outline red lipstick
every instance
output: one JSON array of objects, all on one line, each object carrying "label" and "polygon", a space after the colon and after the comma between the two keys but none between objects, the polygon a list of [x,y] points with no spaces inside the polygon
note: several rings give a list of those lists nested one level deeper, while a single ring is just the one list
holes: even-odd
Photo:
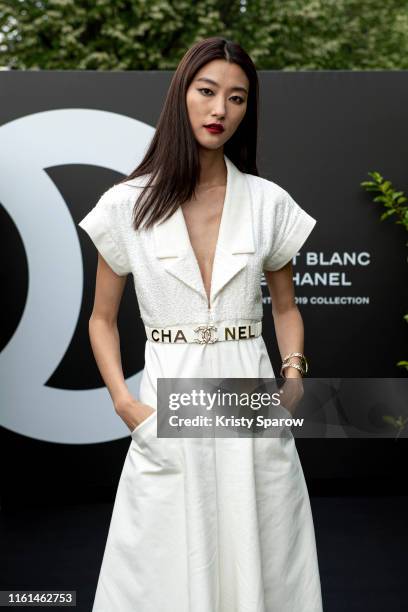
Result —
[{"label": "red lipstick", "polygon": [[213,123],[211,124],[204,125],[204,126],[210,133],[217,134],[222,133],[224,130],[223,124]]}]

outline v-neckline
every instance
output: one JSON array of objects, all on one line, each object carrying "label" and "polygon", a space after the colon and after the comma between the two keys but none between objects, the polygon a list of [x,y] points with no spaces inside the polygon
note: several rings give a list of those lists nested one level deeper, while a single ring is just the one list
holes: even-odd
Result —
[{"label": "v-neckline", "polygon": [[226,215],[226,209],[228,201],[229,183],[230,184],[228,163],[224,154],[224,161],[226,169],[226,182],[224,198],[215,246],[210,279],[209,296],[207,293],[204,281],[195,251],[192,245],[184,213],[181,206],[179,208],[181,215],[181,219],[185,230],[188,246],[194,260],[201,282],[202,287],[207,301],[207,306],[210,311],[211,307],[211,302],[214,272],[216,264],[216,259],[222,236],[223,221]]}]

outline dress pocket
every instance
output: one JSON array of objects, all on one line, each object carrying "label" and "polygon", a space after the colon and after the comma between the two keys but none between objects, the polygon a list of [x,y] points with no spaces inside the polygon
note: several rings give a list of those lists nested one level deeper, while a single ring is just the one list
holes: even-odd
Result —
[{"label": "dress pocket", "polygon": [[131,436],[133,439],[138,437],[139,435],[143,435],[142,431],[146,428],[145,427],[150,421],[154,420],[157,415],[157,411],[155,410],[150,414],[140,423],[131,431]]},{"label": "dress pocket", "polygon": [[140,423],[131,433],[135,451],[139,454],[141,462],[139,466],[142,472],[149,474],[155,473],[168,474],[180,473],[182,469],[181,440],[173,438],[158,438],[157,433],[157,410],[153,410],[155,411]]}]

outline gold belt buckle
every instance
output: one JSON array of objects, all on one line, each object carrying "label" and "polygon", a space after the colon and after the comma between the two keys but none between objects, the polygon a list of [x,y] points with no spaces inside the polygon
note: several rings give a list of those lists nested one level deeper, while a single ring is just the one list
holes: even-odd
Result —
[{"label": "gold belt buckle", "polygon": [[201,325],[194,329],[194,332],[198,333],[199,337],[194,339],[193,342],[204,344],[213,343],[217,341],[218,337],[212,333],[218,329],[212,323],[207,325]]}]

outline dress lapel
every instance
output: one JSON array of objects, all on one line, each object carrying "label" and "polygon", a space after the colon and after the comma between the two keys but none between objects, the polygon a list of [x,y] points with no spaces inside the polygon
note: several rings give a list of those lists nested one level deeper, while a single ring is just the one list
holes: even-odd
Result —
[{"label": "dress lapel", "polygon": [[194,253],[191,246],[187,228],[180,206],[172,216],[167,219],[163,222],[156,223],[153,227],[155,252],[156,257],[162,260],[164,268],[167,272],[193,289],[206,297],[200,270]]},{"label": "dress lapel", "polygon": [[[245,175],[224,155],[227,171],[227,182],[224,203],[213,264],[210,299],[211,304],[222,288],[241,270],[247,265],[249,253],[255,253],[253,233],[253,226],[252,209],[249,189]],[[191,244],[183,213],[180,207],[166,220],[153,225],[155,256],[162,260],[164,267],[167,272],[199,293],[208,302],[199,266]]]}]

